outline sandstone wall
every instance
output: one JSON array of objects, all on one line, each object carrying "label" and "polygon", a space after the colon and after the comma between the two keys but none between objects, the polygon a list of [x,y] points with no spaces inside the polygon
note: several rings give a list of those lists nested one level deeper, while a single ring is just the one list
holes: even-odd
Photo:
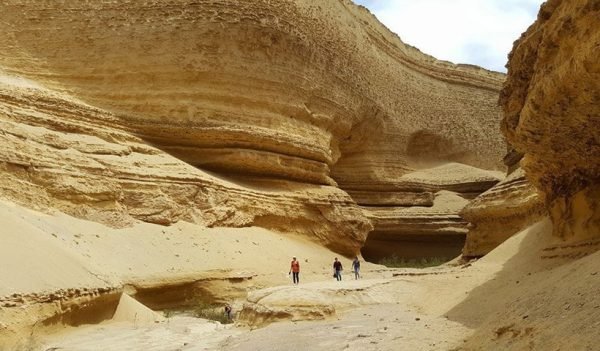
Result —
[{"label": "sandstone wall", "polygon": [[485,255],[498,246],[508,238],[540,220],[546,212],[542,200],[534,187],[526,178],[523,170],[520,167],[499,183],[470,202],[461,212],[461,217],[469,223],[465,244],[461,254],[466,257],[477,257]]},{"label": "sandstone wall", "polygon": [[[234,2],[213,0],[86,2],[67,0],[7,0],[0,5],[0,67],[8,77],[24,77],[77,103],[58,101],[6,88],[3,119],[13,136],[3,142],[13,151],[3,151],[3,173],[7,174],[3,194],[25,203],[61,208],[78,215],[123,224],[129,217],[165,224],[182,219],[215,225],[240,226],[253,225],[304,233],[348,254],[356,253],[372,226],[345,191],[356,196],[359,203],[400,207],[429,204],[435,193],[444,189],[476,195],[495,183],[488,178],[468,191],[453,185],[449,189],[426,181],[407,183],[402,176],[450,162],[486,169],[500,169],[504,143],[496,128],[501,115],[495,101],[504,76],[469,65],[456,65],[434,59],[405,44],[364,9],[346,0],[320,2],[304,0]],[[13,187],[17,183],[28,191],[16,192]],[[442,172],[440,184],[451,183]],[[85,141],[73,133],[84,133]]]},{"label": "sandstone wall", "polygon": [[[378,204],[373,200],[376,193],[371,193],[371,197],[366,199],[353,197],[361,207],[374,226],[362,251],[363,256],[368,260],[377,261],[383,258],[393,256],[408,258],[435,257],[440,258],[452,258],[459,255],[464,244],[468,222],[459,214],[469,200],[496,184],[502,177],[502,173],[479,170],[465,165],[449,163],[445,165],[418,171],[401,176],[399,183],[414,193],[403,193],[420,195],[403,196],[402,200],[414,202],[408,205],[392,204],[387,202]],[[386,191],[378,194],[391,194]],[[390,200],[384,196],[380,199]]]},{"label": "sandstone wall", "polygon": [[525,155],[521,163],[529,179],[541,192],[553,220],[555,235],[571,240],[581,240],[599,236],[600,230],[600,62],[599,58],[600,36],[600,2],[593,0],[573,0],[569,1],[549,0],[542,6],[536,22],[517,41],[510,55],[508,78],[501,95],[505,116],[502,125],[505,135],[516,150]]},{"label": "sandstone wall", "polygon": [[167,154],[119,128],[120,122],[111,114],[61,94],[44,89],[28,81],[0,76],[0,143],[2,147],[0,154],[0,193],[4,197],[33,208],[46,211],[57,209],[72,215],[119,227],[130,225],[136,220],[165,225],[184,220],[209,226],[246,227],[255,225],[285,232],[304,234],[337,251],[349,255],[358,251],[371,227],[370,223],[346,193],[334,187],[324,187],[308,184],[287,182],[246,180],[244,184],[211,175]]}]

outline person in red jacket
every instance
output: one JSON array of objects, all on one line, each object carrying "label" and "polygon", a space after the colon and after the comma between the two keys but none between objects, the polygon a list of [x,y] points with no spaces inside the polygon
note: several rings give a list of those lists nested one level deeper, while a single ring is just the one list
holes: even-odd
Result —
[{"label": "person in red jacket", "polygon": [[292,262],[291,260],[290,272],[293,276],[293,283],[296,284],[294,285],[299,284],[299,278],[300,266],[299,261],[296,260],[296,257],[293,257]]}]

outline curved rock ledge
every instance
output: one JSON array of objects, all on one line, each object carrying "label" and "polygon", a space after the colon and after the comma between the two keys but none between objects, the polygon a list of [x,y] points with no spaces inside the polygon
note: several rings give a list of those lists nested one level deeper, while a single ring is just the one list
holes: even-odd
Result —
[{"label": "curved rock ledge", "polygon": [[411,258],[429,257],[448,258],[458,256],[464,243],[468,223],[460,216],[460,212],[470,199],[490,188],[500,180],[501,173],[483,170],[457,163],[449,163],[438,166],[409,173],[399,178],[396,185],[405,192],[365,191],[348,191],[354,200],[361,206],[365,214],[372,222],[374,229],[369,235],[362,252],[367,259],[375,261],[388,257]]},{"label": "curved rock ledge", "polygon": [[367,241],[362,251],[363,256],[368,260],[376,262],[386,257],[411,258],[429,257],[448,258],[457,256],[463,246],[468,223],[458,214],[469,201],[454,193],[446,191],[442,191],[435,194],[434,204],[430,207],[363,207],[364,213],[373,223],[374,231],[369,234]]},{"label": "curved rock ledge", "polygon": [[[402,178],[411,173],[445,163],[488,169],[500,169],[505,143],[495,130],[501,114],[495,100],[505,75],[470,66],[439,61],[402,42],[364,9],[347,0],[320,2],[301,0],[231,2],[222,0],[83,2],[72,0],[9,0],[0,4],[0,29],[5,35],[0,44],[0,69],[3,76],[20,77],[67,98],[47,98],[7,89],[4,94],[6,129],[2,172],[7,174],[2,192],[17,202],[43,208],[54,207],[74,215],[123,226],[133,218],[165,225],[183,219],[211,226],[261,226],[282,231],[303,233],[343,254],[356,255],[372,226],[345,190],[423,193],[414,199],[390,196],[386,205],[427,205],[432,194],[446,188],[472,197],[493,185],[493,180],[469,183],[440,172],[439,180]],[[268,189],[243,185],[262,177]],[[374,203],[373,196],[365,195],[366,203]]]},{"label": "curved rock ledge", "polygon": [[0,157],[0,169],[3,173],[0,189],[3,196],[22,204],[45,211],[60,210],[75,216],[94,220],[117,227],[128,226],[134,219],[165,225],[184,220],[209,226],[247,227],[255,225],[287,232],[301,233],[337,251],[350,255],[357,253],[371,228],[369,222],[347,194],[337,188],[298,183],[264,181],[262,187],[249,187],[206,173],[146,144],[140,139],[118,128],[113,115],[63,95],[30,86],[19,80],[20,85],[0,85],[0,144],[5,145]]},{"label": "curved rock ledge", "polygon": [[523,170],[519,168],[502,181],[470,202],[461,212],[461,216],[470,223],[468,232],[462,254],[466,257],[479,257],[488,253],[514,234],[540,220],[546,212],[543,202],[535,189],[526,178]]},{"label": "curved rock ledge", "polygon": [[[1,66],[11,74],[27,77],[112,112],[135,134],[189,163],[220,172],[244,172],[330,184],[329,168],[336,165],[333,173],[346,180],[348,172],[362,178],[360,169],[389,183],[410,167],[412,155],[431,160],[451,160],[485,168],[498,168],[503,142],[494,130],[500,115],[494,101],[504,75],[469,66],[459,66],[438,61],[403,43],[365,10],[346,0],[317,3],[303,0],[273,2],[264,0],[244,3],[231,7],[227,1],[198,1],[178,0],[168,4],[160,1],[105,3],[81,3],[70,0],[50,1],[11,0],[3,5],[1,22],[8,39],[2,44]],[[445,150],[434,149],[439,138],[445,141]],[[288,163],[293,167],[278,167],[278,163]]]}]

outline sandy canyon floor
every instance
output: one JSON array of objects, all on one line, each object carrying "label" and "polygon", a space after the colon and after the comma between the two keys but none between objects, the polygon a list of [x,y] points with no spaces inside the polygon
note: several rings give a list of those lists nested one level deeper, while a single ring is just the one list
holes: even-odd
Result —
[{"label": "sandy canyon floor", "polygon": [[[249,327],[241,320],[232,325],[225,325],[201,319],[182,316],[167,317],[159,322],[110,321],[95,325],[67,329],[53,335],[38,339],[42,349],[80,350],[118,349],[123,350],[215,350],[219,349],[238,350],[394,350],[405,347],[416,350],[450,350],[463,344],[465,339],[471,334],[471,329],[451,320],[439,313],[448,302],[460,298],[457,289],[452,289],[452,281],[461,279],[472,282],[478,278],[452,267],[425,271],[425,275],[367,279],[336,281],[318,281],[295,286],[279,286],[270,289],[279,293],[282,302],[293,308],[295,301],[312,298],[316,309],[322,304],[324,298],[335,306],[340,306],[335,315],[323,320],[277,322],[262,328]],[[393,274],[415,274],[398,271]],[[440,299],[438,294],[450,296]]]},{"label": "sandy canyon floor", "polygon": [[[483,350],[487,349],[578,350],[597,350],[600,309],[599,253],[594,245],[561,247],[557,239],[552,239],[550,221],[543,220],[512,238],[480,260],[468,263],[453,263],[426,269],[394,269],[363,262],[362,279],[354,280],[349,271],[350,259],[341,258],[346,270],[343,281],[337,282],[331,276],[331,264],[336,254],[307,240],[257,228],[202,228],[186,222],[167,227],[139,223],[129,228],[114,229],[61,214],[43,214],[2,201],[0,215],[9,240],[2,247],[2,327],[6,335],[21,340],[17,349],[28,350],[317,350]],[[80,320],[77,327],[58,322],[36,326],[32,332],[18,334],[19,325],[26,325],[28,317],[43,315],[45,306],[27,291],[50,291],[73,286],[98,286],[99,282],[118,291],[121,297],[113,317],[105,321]],[[150,309],[129,296],[152,287],[168,287],[143,301],[159,306],[157,295],[169,294],[169,289],[190,281],[206,281],[202,288],[215,300],[232,302],[236,313],[236,323],[227,325],[182,314],[166,315]],[[287,275],[291,255],[301,260],[301,284],[293,285]],[[10,299],[9,291],[23,291],[22,297]],[[144,255],[130,255],[133,247]],[[79,309],[76,302],[70,310]]]}]

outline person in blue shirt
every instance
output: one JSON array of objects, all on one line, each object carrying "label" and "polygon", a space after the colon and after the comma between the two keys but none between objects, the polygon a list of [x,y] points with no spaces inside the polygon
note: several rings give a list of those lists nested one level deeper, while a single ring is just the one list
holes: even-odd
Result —
[{"label": "person in blue shirt", "polygon": [[360,278],[360,262],[357,256],[355,258],[352,263],[352,267],[354,272],[355,278],[355,280]]}]

